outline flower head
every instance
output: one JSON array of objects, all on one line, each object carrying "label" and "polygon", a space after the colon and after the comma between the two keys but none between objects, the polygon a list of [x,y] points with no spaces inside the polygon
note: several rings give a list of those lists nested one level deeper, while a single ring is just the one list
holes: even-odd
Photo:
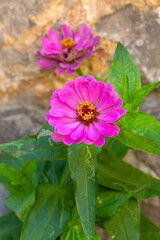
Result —
[{"label": "flower head", "polygon": [[85,25],[87,24],[82,24],[79,31],[72,31],[70,27],[66,25],[62,25],[61,32],[63,33],[59,36],[52,28],[48,32],[48,38],[43,38],[41,39],[43,47],[42,50],[36,51],[39,56],[37,59],[37,64],[40,65],[42,70],[48,70],[57,67],[56,71],[57,75],[62,74],[66,69],[66,73],[69,75],[73,74],[76,69],[79,68],[81,62],[85,59],[93,55],[94,52],[98,50],[97,47],[100,41],[100,36],[93,37],[92,30]]},{"label": "flower head", "polygon": [[109,83],[105,84],[106,83],[100,81],[96,81],[93,76],[89,76],[85,77],[81,77],[77,78],[75,82],[71,81],[67,82],[65,87],[60,90],[55,90],[53,93],[53,97],[50,101],[51,108],[49,112],[46,116],[46,118],[50,125],[55,127],[55,131],[53,132],[52,137],[53,141],[58,142],[63,141],[65,144],[70,145],[74,142],[78,144],[84,141],[86,144],[90,144],[94,143],[95,145],[100,146],[104,145],[105,141],[105,136],[109,137],[113,137],[118,135],[120,130],[118,126],[114,124],[114,123],[119,121],[121,116],[125,115],[126,111],[125,109],[121,107],[123,103],[122,99],[119,99],[118,93],[114,89],[113,85]]}]

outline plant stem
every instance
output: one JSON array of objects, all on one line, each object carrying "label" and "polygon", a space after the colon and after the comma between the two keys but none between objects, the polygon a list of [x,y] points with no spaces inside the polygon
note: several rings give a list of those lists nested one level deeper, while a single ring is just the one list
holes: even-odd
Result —
[{"label": "plant stem", "polygon": [[63,187],[67,182],[70,176],[70,169],[68,169],[65,174],[60,183],[60,187]]},{"label": "plant stem", "polygon": [[105,147],[106,150],[109,149],[109,148],[111,145],[114,139],[110,138],[108,141],[108,142]]},{"label": "plant stem", "polygon": [[83,74],[80,68],[76,69],[76,71],[77,72],[79,76],[83,76]]}]

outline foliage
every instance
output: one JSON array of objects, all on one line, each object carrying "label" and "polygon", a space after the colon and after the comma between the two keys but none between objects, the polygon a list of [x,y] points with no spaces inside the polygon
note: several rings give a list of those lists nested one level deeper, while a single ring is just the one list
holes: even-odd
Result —
[{"label": "foliage", "polygon": [[[138,112],[139,107],[149,92],[159,85],[159,82],[142,87],[139,72],[131,57],[122,44],[118,43],[113,62],[108,74],[108,82],[112,83],[119,95],[124,101],[123,107],[127,109],[127,114],[117,123],[120,128],[120,134],[116,137],[106,138],[106,144],[102,147],[98,147],[93,144],[88,146],[84,143],[67,146],[62,142],[56,143],[52,141],[51,136],[54,128],[46,124],[36,135],[23,139],[0,145],[0,181],[10,193],[10,197],[6,199],[7,206],[14,212],[7,215],[0,217],[0,239],[7,240],[50,240],[81,240],[99,240],[99,237],[95,230],[95,222],[100,226],[107,230],[110,236],[116,240],[156,240],[160,239],[160,229],[142,214],[137,200],[160,196],[160,180],[154,178],[149,175],[144,173],[123,160],[129,148],[151,153],[156,155],[160,155],[160,123],[154,117],[142,112]],[[101,80],[97,77],[97,81]]]}]

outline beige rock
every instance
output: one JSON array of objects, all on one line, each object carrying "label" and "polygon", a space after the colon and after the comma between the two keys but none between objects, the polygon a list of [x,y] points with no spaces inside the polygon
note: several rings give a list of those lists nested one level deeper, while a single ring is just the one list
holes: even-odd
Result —
[{"label": "beige rock", "polygon": [[[109,0],[99,1],[95,0],[67,1],[52,1],[50,0],[40,1],[37,5],[35,0],[28,2],[24,1],[23,5],[19,4],[14,0],[10,4],[9,0],[1,3],[1,8],[2,22],[0,27],[1,35],[1,60],[2,64],[0,67],[2,77],[0,81],[1,87],[0,92],[1,104],[8,97],[18,98],[19,94],[23,92],[28,91],[39,100],[46,102],[43,96],[42,100],[35,85],[40,81],[45,85],[45,96],[48,97],[55,88],[64,86],[65,82],[76,77],[77,73],[70,77],[65,75],[57,77],[54,72],[40,73],[35,61],[35,54],[37,49],[41,48],[40,38],[45,35],[48,29],[52,27],[59,31],[61,24],[65,22],[69,24],[74,28],[85,22],[92,27],[94,32],[102,37],[101,44],[103,48],[101,52],[102,57],[98,59],[94,58],[87,60],[88,64],[92,66],[94,74],[106,80],[108,71],[116,45],[116,41],[122,41],[129,49],[135,58],[136,62],[141,63],[140,54],[144,55],[143,50],[145,44],[152,43],[153,47],[149,56],[153,56],[157,50],[157,43],[154,37],[145,42],[145,37],[144,28],[149,27],[143,18],[146,16],[157,19],[156,14],[151,12],[148,7],[157,7],[160,1],[154,0],[142,1],[118,0]],[[156,69],[159,67],[157,58],[156,66],[149,69],[143,65],[142,71],[145,76],[149,76],[152,82],[157,78],[157,74]],[[143,33],[142,36],[135,40],[135,44],[129,44],[134,41],[134,37],[137,37],[135,33],[132,33],[132,27],[134,27],[136,19],[132,19],[132,15],[139,14],[139,23],[142,22],[141,26],[137,26],[137,34],[139,34],[139,27]],[[92,74],[83,62],[82,69],[87,74]],[[122,17],[122,23],[120,28],[116,28],[116,25]],[[110,25],[105,25],[104,19],[108,17]],[[151,28],[154,30],[155,23],[151,21]],[[158,24],[157,34],[160,28]],[[7,8],[6,15],[3,14]],[[126,24],[122,25],[125,20]],[[9,95],[12,91],[12,96]],[[23,18],[21,15],[23,12]],[[16,14],[14,18],[12,16]]]}]

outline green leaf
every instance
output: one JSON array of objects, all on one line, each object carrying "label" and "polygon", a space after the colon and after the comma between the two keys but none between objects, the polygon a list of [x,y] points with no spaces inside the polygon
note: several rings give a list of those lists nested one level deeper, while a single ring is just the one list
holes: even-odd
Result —
[{"label": "green leaf", "polygon": [[14,186],[18,185],[22,185],[22,181],[23,175],[19,173],[16,169],[12,168],[10,168],[6,165],[8,164],[0,164],[0,175],[4,177],[5,177],[5,178],[10,184]]},{"label": "green leaf", "polygon": [[35,190],[37,189],[31,189],[33,190],[28,190],[24,192],[18,192],[18,191],[13,194],[12,195],[12,196],[6,199],[7,206],[15,212],[18,217],[22,222],[24,221],[32,206],[35,200],[35,195],[36,191]]},{"label": "green leaf", "polygon": [[94,78],[98,81],[103,81],[101,78],[97,77],[94,76]]},{"label": "green leaf", "polygon": [[107,220],[112,217],[125,202],[130,198],[130,194],[122,192],[117,191],[113,191],[107,190],[109,191],[100,192],[98,196],[97,200],[96,217],[97,215],[99,219],[100,217],[103,221],[106,220]]},{"label": "green leaf", "polygon": [[49,183],[60,184],[60,183],[62,180],[63,176],[68,168],[68,163],[65,159],[64,161],[49,161],[47,162],[45,167],[45,171],[44,173],[47,179],[47,180]]},{"label": "green leaf", "polygon": [[[33,181],[34,181],[33,177],[37,167],[37,163],[34,161],[27,161],[20,169],[20,171],[25,179],[26,182],[31,183],[31,185],[34,185]],[[35,185],[37,185],[36,183]]]},{"label": "green leaf", "polygon": [[76,71],[77,72],[79,76],[83,76],[83,74],[80,68],[76,69]]},{"label": "green leaf", "polygon": [[21,227],[21,223],[17,218],[14,213],[10,213],[6,215],[0,217],[0,239],[3,240],[18,240],[20,237]]},{"label": "green leaf", "polygon": [[144,215],[142,213],[141,218],[141,223],[140,230],[141,234],[140,236],[140,240],[159,240],[160,238],[160,228],[155,225]]},{"label": "green leaf", "polygon": [[75,182],[76,196],[76,201],[78,212],[80,216],[82,224],[83,229],[88,240],[92,240],[93,238],[94,223],[95,219],[96,196],[96,188],[97,188],[96,184],[97,182],[96,177],[96,173],[98,165],[98,154],[100,150],[100,148],[99,148],[94,145],[87,145],[84,143],[80,143],[82,144],[72,144],[69,148],[69,152],[68,159],[71,172],[71,176],[74,182]]},{"label": "green leaf", "polygon": [[[60,238],[60,240],[87,240],[87,239],[82,228],[80,219],[78,215],[77,210],[75,207],[72,211],[72,215],[65,228],[63,233]],[[99,236],[98,235],[94,229],[94,234],[93,239],[96,240],[100,240]]]},{"label": "green leaf", "polygon": [[62,233],[67,222],[70,216],[70,210],[74,203],[73,198],[73,189],[69,186],[65,188],[59,188],[59,186],[54,184],[40,184],[38,190],[36,200],[24,224],[20,240],[47,240],[51,239],[54,240]]},{"label": "green leaf", "polygon": [[104,226],[110,236],[116,240],[139,240],[140,238],[139,227],[140,229],[140,209],[138,203],[135,199],[130,199],[129,201],[125,203],[113,217],[109,220],[104,223]]},{"label": "green leaf", "polygon": [[139,106],[140,106],[148,94],[157,87],[160,83],[160,81],[152,84],[150,84],[145,86],[138,90],[137,91],[134,95],[133,94],[129,102],[125,105],[124,104],[124,108],[128,111],[126,112],[131,112],[138,111]]},{"label": "green leaf", "polygon": [[12,142],[4,144],[0,144],[0,150],[2,150],[15,156],[20,160],[32,160],[40,162],[44,161],[63,160],[67,159],[67,146],[62,142],[57,143],[55,142],[51,139],[51,135],[54,131],[54,128],[46,124],[39,132],[38,134],[27,138]]},{"label": "green leaf", "polygon": [[104,146],[102,147],[105,149],[110,153],[116,156],[120,159],[123,159],[125,155],[126,155],[128,151],[128,147],[120,142],[119,140],[111,138],[106,138],[106,142]]},{"label": "green leaf", "polygon": [[120,127],[121,129],[119,135],[117,136],[118,140],[127,146],[141,151],[152,153],[156,155],[160,155],[160,122],[155,119],[154,117],[142,112],[138,112],[140,113],[129,113],[124,116],[120,121]]},{"label": "green leaf", "polygon": [[13,154],[4,153],[0,153],[0,164],[4,164],[3,163],[7,164],[8,167],[14,168],[18,170],[19,170],[20,167],[25,164],[26,161],[25,160],[21,160],[21,161],[15,156],[11,155]]},{"label": "green leaf", "polygon": [[141,88],[141,84],[140,75],[138,70],[129,53],[128,52],[121,43],[118,43],[115,53],[114,58],[109,71],[108,74],[108,82],[113,84],[115,89],[119,94],[119,97],[123,99],[124,103],[130,101],[131,96],[133,96],[137,90]]},{"label": "green leaf", "polygon": [[149,175],[144,173],[126,162],[122,161],[110,154],[104,150],[103,149],[100,155],[100,160],[98,174],[98,180],[99,184],[103,185],[103,186],[117,190],[118,190],[132,194],[135,198],[140,199],[145,199],[150,197],[159,196],[160,194],[160,180],[158,180],[154,178]]},{"label": "green leaf", "polygon": [[10,168],[5,164],[0,164],[0,174],[4,177],[7,182],[8,183],[3,185],[6,187],[7,188],[11,195],[12,196],[5,200],[9,208],[13,210],[21,221],[24,221],[34,202],[35,198],[36,189],[37,183],[37,179],[35,175],[36,166],[36,162],[31,161],[27,161],[24,166],[21,167],[19,172],[15,169],[14,168]]}]

